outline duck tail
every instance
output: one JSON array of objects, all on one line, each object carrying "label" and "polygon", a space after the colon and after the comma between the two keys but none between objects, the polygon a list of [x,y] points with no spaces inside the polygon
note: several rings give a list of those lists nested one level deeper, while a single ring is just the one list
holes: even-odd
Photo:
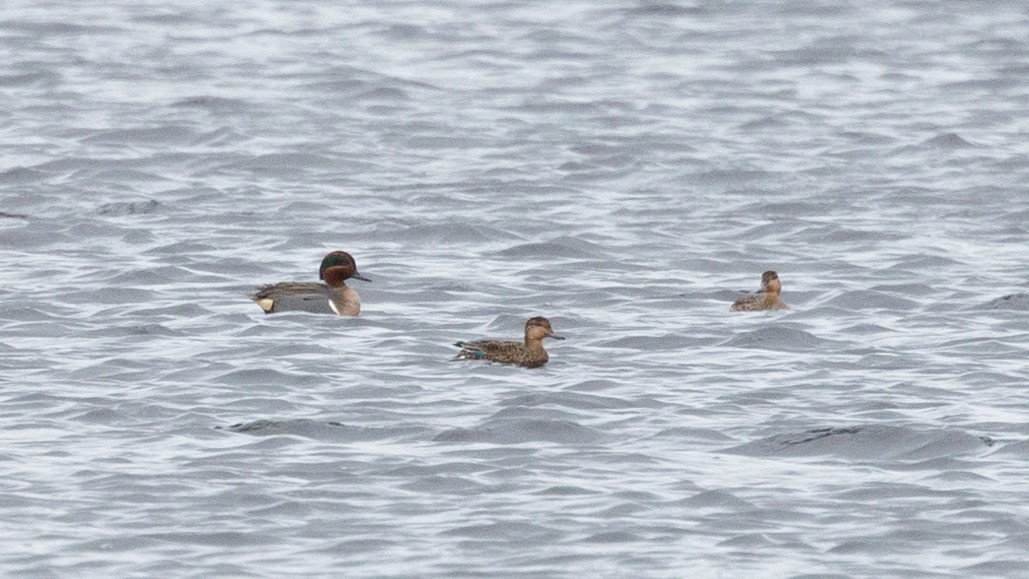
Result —
[{"label": "duck tail", "polygon": [[462,349],[452,360],[479,360],[484,359],[486,353],[484,350],[476,348],[471,344],[466,342],[456,342],[454,345]]}]

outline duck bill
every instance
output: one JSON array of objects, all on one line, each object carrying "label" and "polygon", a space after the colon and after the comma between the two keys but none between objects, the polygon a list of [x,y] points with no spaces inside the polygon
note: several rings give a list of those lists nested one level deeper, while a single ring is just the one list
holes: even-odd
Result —
[{"label": "duck bill", "polygon": [[566,337],[562,336],[551,333],[551,334],[548,335],[548,337],[559,340],[564,340],[565,338]]},{"label": "duck bill", "polygon": [[367,282],[372,282],[372,280],[366,277],[355,271],[349,278],[361,280]]}]

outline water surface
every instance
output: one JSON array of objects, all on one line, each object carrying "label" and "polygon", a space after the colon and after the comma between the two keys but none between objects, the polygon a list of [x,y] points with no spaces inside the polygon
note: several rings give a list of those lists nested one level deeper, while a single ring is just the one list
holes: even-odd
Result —
[{"label": "water surface", "polygon": [[[685,576],[1018,577],[1029,567],[1029,424],[1026,420],[1029,347],[1029,116],[1029,12],[1018,2],[863,3],[445,2],[56,3],[10,2],[0,19],[0,147],[0,415],[1,567],[8,576]],[[314,279],[322,254],[349,250],[372,283],[353,282],[365,302],[360,319],[290,313],[265,317],[245,296],[258,283]],[[567,341],[548,343],[552,362],[539,370],[449,361],[457,339],[519,336],[526,318],[546,315]],[[789,312],[729,314],[729,303],[756,286],[766,268],[779,271]]]}]

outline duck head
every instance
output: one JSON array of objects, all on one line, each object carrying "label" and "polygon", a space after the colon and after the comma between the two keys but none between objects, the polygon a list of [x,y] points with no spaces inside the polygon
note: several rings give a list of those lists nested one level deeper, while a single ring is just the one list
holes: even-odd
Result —
[{"label": "duck head", "polygon": [[763,273],[762,278],[761,287],[762,291],[773,293],[781,293],[781,283],[776,271],[767,271]]},{"label": "duck head", "polygon": [[330,286],[336,287],[343,286],[346,279],[354,278],[364,281],[371,282],[369,278],[363,276],[358,272],[355,260],[349,253],[342,251],[333,251],[326,255],[322,261],[319,270],[319,278]]},{"label": "duck head", "polygon": [[541,341],[547,337],[561,340],[565,337],[554,334],[549,320],[544,317],[533,317],[526,322],[525,329],[525,339],[527,343],[531,341]]}]

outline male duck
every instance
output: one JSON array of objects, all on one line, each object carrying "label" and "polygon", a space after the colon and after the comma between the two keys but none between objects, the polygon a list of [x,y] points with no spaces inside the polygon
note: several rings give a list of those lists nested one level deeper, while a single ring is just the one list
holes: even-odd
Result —
[{"label": "male duck", "polygon": [[776,271],[765,271],[762,276],[761,289],[734,302],[729,311],[750,311],[769,310],[788,309],[787,305],[783,302],[780,296],[782,286]]},{"label": "male duck", "polygon": [[524,343],[496,340],[486,340],[470,342],[458,342],[454,344],[463,350],[453,359],[458,360],[486,360],[503,363],[520,365],[529,368],[539,367],[547,363],[549,358],[542,344],[543,339],[548,337],[561,340],[565,338],[554,334],[549,320],[544,317],[532,317],[525,323]]},{"label": "male duck", "polygon": [[349,253],[342,251],[332,251],[324,257],[319,268],[319,278],[326,283],[302,282],[283,282],[266,285],[250,296],[266,313],[274,313],[286,311],[303,311],[313,313],[324,313],[345,316],[358,316],[360,311],[360,297],[354,290],[346,286],[345,280],[352,278],[370,282],[371,280],[358,273],[355,260]]}]

